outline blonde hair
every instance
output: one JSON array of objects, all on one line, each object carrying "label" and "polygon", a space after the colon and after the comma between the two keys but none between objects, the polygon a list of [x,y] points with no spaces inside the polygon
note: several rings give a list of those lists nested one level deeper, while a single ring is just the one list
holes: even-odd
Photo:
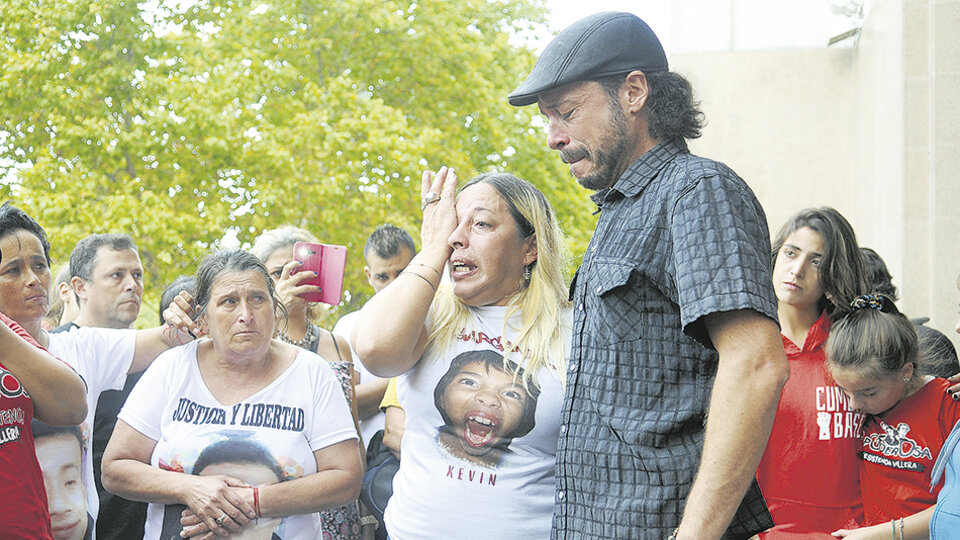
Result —
[{"label": "blonde hair", "polygon": [[[515,341],[503,343],[505,367],[509,350],[518,350],[525,363],[523,384],[537,386],[536,377],[542,367],[548,367],[564,385],[566,380],[565,337],[566,332],[561,319],[563,311],[569,307],[565,272],[570,263],[570,258],[553,210],[543,193],[530,183],[506,173],[486,173],[472,178],[461,188],[461,192],[478,183],[485,183],[494,188],[507,204],[521,238],[525,239],[534,234],[537,251],[537,260],[530,264],[530,281],[508,300],[503,332],[505,336],[511,318],[519,312],[522,323]],[[470,315],[468,306],[456,296],[448,283],[442,283],[433,301],[433,324],[428,339],[428,347],[445,348],[465,328]]]}]

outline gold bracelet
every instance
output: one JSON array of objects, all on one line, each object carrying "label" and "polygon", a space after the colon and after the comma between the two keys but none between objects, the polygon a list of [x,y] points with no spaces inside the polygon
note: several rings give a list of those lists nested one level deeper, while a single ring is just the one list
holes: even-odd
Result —
[{"label": "gold bracelet", "polygon": [[410,270],[405,270],[400,273],[403,274],[409,274],[414,275],[418,277],[428,284],[434,292],[436,292],[436,288],[429,279],[417,273]]}]

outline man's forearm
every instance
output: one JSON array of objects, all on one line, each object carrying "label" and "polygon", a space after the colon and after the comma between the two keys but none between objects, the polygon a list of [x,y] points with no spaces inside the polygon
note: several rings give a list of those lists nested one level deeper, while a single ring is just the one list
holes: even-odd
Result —
[{"label": "man's forearm", "polygon": [[767,319],[768,325],[761,321],[757,334],[750,330],[750,325],[722,338],[712,336],[721,356],[709,408],[702,459],[698,473],[688,498],[678,538],[719,539],[728,526],[755,474],[771,430],[781,390],[788,374],[787,361],[775,325]]}]

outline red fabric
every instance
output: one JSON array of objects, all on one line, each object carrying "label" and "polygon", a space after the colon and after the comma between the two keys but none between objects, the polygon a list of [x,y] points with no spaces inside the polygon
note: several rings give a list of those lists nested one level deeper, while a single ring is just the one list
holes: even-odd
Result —
[{"label": "red fabric", "polygon": [[867,525],[885,522],[921,511],[935,504],[943,481],[931,492],[929,488],[932,468],[945,440],[960,417],[960,404],[945,391],[952,385],[947,380],[938,378],[929,382],[914,394],[904,399],[889,411],[876,417],[869,416],[864,425],[865,432],[861,450],[859,467]]},{"label": "red fabric", "polygon": [[[33,402],[20,384],[18,379],[0,363],[0,534],[5,539],[52,539],[51,526],[43,480],[35,452],[31,427],[33,412]],[[36,341],[18,324],[0,313],[0,320],[28,342],[39,347]]]},{"label": "red fabric", "polygon": [[757,471],[757,479],[774,520],[775,527],[761,536],[767,539],[787,539],[792,535],[819,532],[828,534],[840,528],[856,528],[863,521],[856,453],[860,445],[859,430],[863,414],[850,409],[848,400],[836,385],[827,367],[823,346],[829,331],[829,320],[824,313],[810,328],[802,349],[782,335],[782,340],[789,360],[790,376],[782,392],[770,439]]}]

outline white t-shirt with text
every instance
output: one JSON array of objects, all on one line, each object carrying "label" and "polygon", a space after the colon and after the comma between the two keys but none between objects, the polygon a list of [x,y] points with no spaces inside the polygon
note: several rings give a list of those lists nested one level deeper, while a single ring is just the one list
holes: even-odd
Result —
[{"label": "white t-shirt with text", "polygon": [[[151,466],[191,474],[228,474],[253,485],[262,485],[294,479],[317,472],[314,452],[345,440],[357,438],[351,414],[336,376],[322,357],[301,349],[293,363],[279,376],[264,388],[236,404],[224,405],[215,398],[204,383],[197,361],[198,341],[164,352],[144,374],[130,395],[119,416],[121,420],[157,443],[151,457]],[[314,513],[277,519],[260,519],[258,527],[267,528],[282,540],[313,540],[321,536],[320,514]],[[179,518],[183,505],[149,504],[144,539],[164,540],[180,536]]]}]

